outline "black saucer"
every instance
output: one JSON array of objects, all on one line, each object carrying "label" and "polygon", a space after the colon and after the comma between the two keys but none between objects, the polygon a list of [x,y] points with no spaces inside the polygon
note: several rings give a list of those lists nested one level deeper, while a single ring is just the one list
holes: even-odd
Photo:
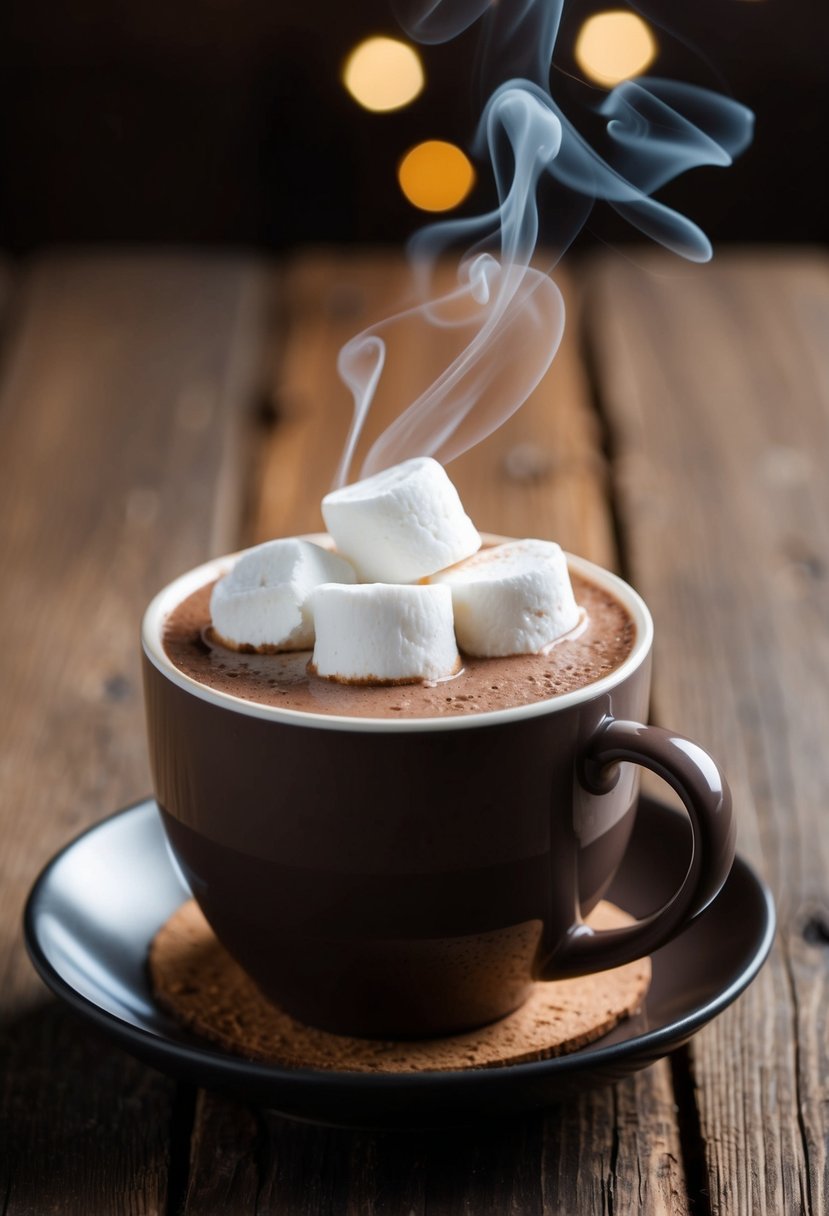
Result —
[{"label": "black saucer", "polygon": [[[148,799],[94,826],[59,853],[36,881],[25,910],[25,939],[35,967],[50,989],[135,1055],[160,1069],[196,1084],[222,1090],[293,1117],[345,1125],[432,1125],[498,1117],[545,1106],[644,1067],[683,1043],[734,1000],[754,978],[769,952],[776,922],[771,894],[745,861],[738,858],[721,895],[690,927],[653,955],[653,979],[644,1011],[590,1046],[564,1057],[483,1070],[397,1075],[378,1075],[287,1069],[248,1062],[205,1044],[182,1029],[153,1000],[145,965],[149,943],[157,929],[189,894],[170,857],[154,802]],[[608,897],[636,915],[643,915],[675,889],[688,861],[689,833],[686,817],[643,797],[631,844]]]}]

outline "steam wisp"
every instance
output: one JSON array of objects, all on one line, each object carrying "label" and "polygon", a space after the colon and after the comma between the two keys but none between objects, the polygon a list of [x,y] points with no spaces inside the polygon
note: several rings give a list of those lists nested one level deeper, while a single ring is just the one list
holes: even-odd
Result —
[{"label": "steam wisp", "polygon": [[[487,24],[484,71],[498,63],[522,74],[496,84],[484,109],[472,147],[476,155],[489,157],[499,205],[481,216],[440,221],[420,229],[408,242],[420,303],[365,329],[342,347],[337,369],[355,399],[353,420],[334,484],[344,485],[384,368],[387,351],[396,340],[416,341],[419,326],[437,326],[449,332],[456,349],[443,371],[423,388],[371,446],[360,471],[361,478],[412,456],[433,456],[445,465],[493,432],[521,406],[550,367],[564,332],[564,303],[550,275],[531,265],[539,233],[538,192],[542,179],[550,178],[556,231],[555,263],[571,244],[597,200],[606,202],[642,233],[690,261],[707,262],[713,251],[706,235],[690,220],[651,195],[686,170],[703,165],[727,166],[751,142],[752,113],[738,103],[702,87],[648,76],[622,82],[605,95],[595,111],[602,121],[602,150],[593,146],[552,97],[548,81],[562,15],[570,0],[416,0],[397,6],[399,20],[411,37],[425,43],[448,41],[484,16]],[[437,258],[460,246],[467,250],[459,259],[457,286],[450,293],[435,295],[432,283]]]}]

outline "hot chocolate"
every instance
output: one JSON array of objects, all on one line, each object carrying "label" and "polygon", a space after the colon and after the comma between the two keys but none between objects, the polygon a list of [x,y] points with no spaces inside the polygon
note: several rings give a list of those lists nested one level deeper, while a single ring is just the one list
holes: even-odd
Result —
[{"label": "hot chocolate", "polygon": [[[288,657],[239,654],[204,643],[210,585],[233,564],[228,557],[188,572],[159,592],[145,614],[142,632],[149,745],[155,794],[173,852],[213,932],[269,999],[303,1022],[343,1034],[386,1038],[455,1033],[502,1017],[523,1002],[533,982],[599,971],[649,954],[714,897],[728,873],[734,846],[729,797],[713,760],[688,740],[642,723],[648,703],[652,626],[647,607],[629,586],[578,558],[569,560],[577,599],[586,611],[581,633],[560,640],[547,654],[468,661],[464,675],[428,686],[351,687],[306,675],[309,650]],[[695,862],[677,894],[657,914],[613,933],[587,931],[581,920],[597,905],[621,860],[635,818],[637,764],[664,774],[691,810]],[[249,692],[256,681],[281,709],[226,693]]]},{"label": "hot chocolate", "polygon": [[580,625],[541,654],[486,659],[463,657],[463,671],[455,677],[434,683],[394,686],[343,685],[308,674],[309,651],[262,655],[239,653],[216,643],[210,635],[210,582],[177,604],[166,621],[163,647],[177,669],[208,687],[253,701],[295,711],[365,718],[417,718],[456,717],[536,703],[591,684],[618,668],[631,652],[635,639],[635,626],[625,606],[607,590],[573,572],[573,589],[584,614]]}]

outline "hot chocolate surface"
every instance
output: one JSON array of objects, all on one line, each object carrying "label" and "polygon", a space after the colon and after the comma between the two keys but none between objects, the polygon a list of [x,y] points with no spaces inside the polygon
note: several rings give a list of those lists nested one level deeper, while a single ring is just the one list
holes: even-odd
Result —
[{"label": "hot chocolate surface", "polygon": [[307,673],[310,651],[270,655],[236,653],[209,640],[211,582],[182,601],[169,616],[164,629],[164,648],[172,663],[186,675],[211,688],[263,704],[301,712],[369,718],[425,718],[462,716],[540,702],[595,682],[617,668],[631,652],[635,639],[635,626],[623,605],[606,591],[576,574],[572,574],[573,591],[586,616],[583,626],[542,654],[480,659],[463,656],[463,672],[436,685],[362,686],[338,684]]}]

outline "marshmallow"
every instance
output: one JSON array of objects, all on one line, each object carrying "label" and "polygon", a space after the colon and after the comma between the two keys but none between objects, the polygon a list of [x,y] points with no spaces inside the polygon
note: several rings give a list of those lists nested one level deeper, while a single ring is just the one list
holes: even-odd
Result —
[{"label": "marshmallow", "polygon": [[351,586],[330,584],[319,587],[312,593],[311,604],[315,625],[316,641],[311,668],[317,675],[343,683],[405,683],[434,680],[455,674],[462,667],[454,635],[451,593],[447,587],[374,583]]},{"label": "marshmallow", "polygon": [[213,628],[219,639],[232,648],[251,648],[266,651],[300,650],[310,648],[314,642],[313,620],[308,605],[308,597],[314,587],[335,580],[345,583],[356,582],[356,573],[347,561],[311,542],[289,537],[264,543],[243,553],[228,574],[219,580],[213,588],[210,605]]},{"label": "marshmallow", "polygon": [[322,511],[327,527],[339,550],[354,564],[363,582],[403,583],[413,582],[468,557],[480,548],[481,538],[464,510],[457,492],[442,466],[431,457],[411,459],[366,479],[330,493],[322,500]]},{"label": "marshmallow", "polygon": [[485,550],[451,569],[432,575],[429,584],[446,585],[451,589],[457,639],[461,649],[470,655],[484,657],[536,653],[575,627],[582,617],[574,597],[564,554],[558,543],[529,539],[505,543]]}]

